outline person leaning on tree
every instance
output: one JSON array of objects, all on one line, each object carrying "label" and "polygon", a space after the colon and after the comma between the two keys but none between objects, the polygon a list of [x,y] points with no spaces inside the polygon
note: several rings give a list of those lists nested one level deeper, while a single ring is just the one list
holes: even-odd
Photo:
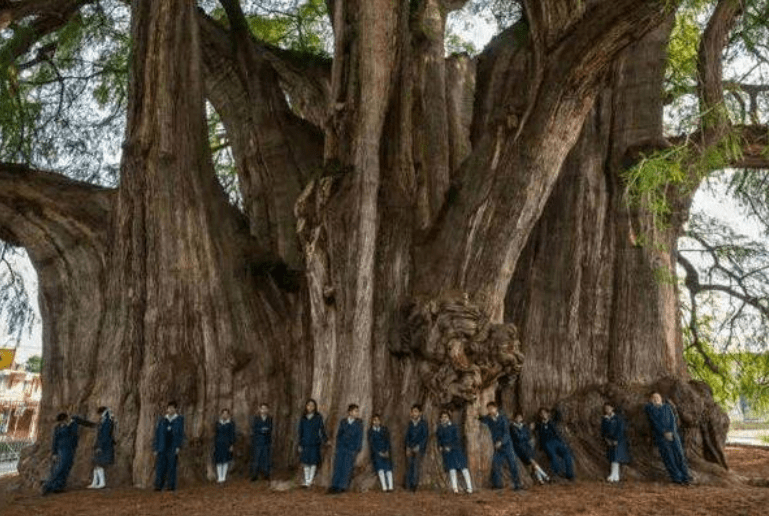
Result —
[{"label": "person leaning on tree", "polygon": [[531,474],[535,481],[541,485],[550,481],[550,477],[546,473],[536,461],[534,451],[531,442],[532,441],[531,430],[534,425],[529,426],[523,419],[523,415],[519,413],[515,417],[510,426],[510,431],[514,452],[523,464],[530,467]]},{"label": "person leaning on tree", "polygon": [[631,460],[628,443],[625,433],[625,421],[623,417],[615,411],[615,407],[609,402],[603,404],[604,415],[601,424],[601,435],[607,444],[607,457],[611,465],[611,471],[607,481],[611,483],[615,483],[620,481],[620,468],[621,464],[628,464]]},{"label": "person leaning on tree", "polygon": [[48,480],[43,483],[42,492],[43,495],[62,492],[66,486],[68,476],[71,470],[78,441],[77,428],[78,422],[66,412],[62,412],[57,415],[52,440],[52,466],[50,475]]},{"label": "person leaning on tree", "polygon": [[407,462],[406,489],[416,492],[419,482],[421,461],[426,451],[426,446],[429,434],[427,423],[422,416],[422,407],[418,404],[413,404],[410,410],[410,419],[407,429],[405,439],[405,450]]},{"label": "person leaning on tree", "polygon": [[97,409],[99,419],[94,446],[93,461],[94,466],[92,483],[87,488],[100,489],[106,487],[105,467],[112,465],[114,462],[114,419],[110,410],[106,406],[102,406]]},{"label": "person leaning on tree", "polygon": [[457,426],[452,423],[450,415],[446,409],[440,412],[440,420],[435,433],[439,451],[441,452],[444,469],[449,473],[449,478],[452,490],[454,494],[459,494],[457,472],[461,470],[464,480],[467,494],[472,494],[473,490],[471,476],[467,464],[467,460],[463,447]]},{"label": "person leaning on tree", "polygon": [[391,441],[389,431],[387,427],[382,425],[380,414],[374,414],[371,419],[371,426],[368,431],[368,440],[373,468],[379,479],[383,492],[393,492],[393,476],[391,454]]},{"label": "person leaning on tree", "polygon": [[646,404],[645,409],[653,434],[655,443],[672,481],[682,485],[688,485],[691,480],[686,459],[678,430],[677,417],[673,407],[668,403],[663,403],[662,397],[657,391],[650,395],[650,401]]},{"label": "person leaning on tree", "polygon": [[518,490],[522,489],[511,439],[509,423],[507,417],[499,411],[497,404],[493,401],[486,404],[487,411],[487,415],[483,416],[479,416],[479,420],[489,428],[494,449],[492,460],[492,475],[491,473],[492,487],[495,489],[503,489],[503,483],[502,466],[506,461],[513,483],[513,489]]},{"label": "person leaning on tree", "polygon": [[355,404],[349,404],[347,417],[341,421],[337,430],[334,468],[331,485],[328,491],[331,495],[344,492],[348,489],[352,475],[356,458],[362,448],[363,434],[363,425],[359,415],[359,407]]},{"label": "person leaning on tree", "polygon": [[156,459],[156,475],[154,487],[155,491],[161,491],[165,486],[167,490],[175,491],[177,484],[177,465],[178,455],[184,440],[184,421],[183,416],[179,415],[176,401],[170,401],[167,405],[166,414],[158,419],[154,438],[153,449]]},{"label": "person leaning on tree", "polygon": [[220,411],[220,417],[215,426],[214,455],[214,462],[216,466],[217,479],[217,483],[221,484],[225,482],[230,463],[233,458],[233,450],[236,438],[236,427],[234,421],[232,421],[229,409],[225,408]]},{"label": "person leaning on tree", "polygon": [[314,399],[308,399],[305,404],[305,410],[300,422],[298,432],[298,440],[299,444],[298,449],[303,470],[303,487],[308,488],[312,485],[318,466],[321,461],[321,446],[326,443],[327,437],[322,415],[318,412],[317,403]]},{"label": "person leaning on tree", "polygon": [[271,470],[271,451],[273,422],[272,418],[269,414],[269,405],[266,403],[261,403],[259,407],[259,414],[254,417],[252,422],[251,439],[251,464],[250,475],[251,481],[256,481],[261,473],[266,480],[270,480]]},{"label": "person leaning on tree", "polygon": [[536,426],[540,446],[547,456],[550,463],[550,467],[554,475],[563,477],[570,481],[574,481],[574,463],[571,450],[562,437],[557,427],[560,417],[558,412],[555,413],[555,417],[551,419],[551,414],[549,409],[543,407],[538,411],[539,420]]}]

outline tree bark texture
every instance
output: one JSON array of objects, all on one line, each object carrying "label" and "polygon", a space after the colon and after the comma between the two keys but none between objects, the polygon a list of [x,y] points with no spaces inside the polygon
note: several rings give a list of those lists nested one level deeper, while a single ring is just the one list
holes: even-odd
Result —
[{"label": "tree bark texture", "polygon": [[[332,440],[349,403],[359,403],[365,422],[377,411],[392,431],[396,476],[405,474],[403,441],[410,404],[422,403],[432,432],[440,409],[450,407],[462,428],[471,469],[480,484],[488,477],[491,442],[476,418],[490,400],[501,400],[506,411],[532,414],[540,404],[561,406],[584,476],[603,475],[595,441],[600,400],[624,402],[639,430],[635,441],[646,447],[641,393],[656,385],[682,407],[690,452],[718,462],[725,421],[700,386],[687,384],[682,360],[676,286],[657,279],[674,271],[676,227],[660,233],[647,213],[627,206],[620,174],[643,147],[661,144],[661,77],[670,24],[669,2],[619,0],[587,2],[550,1],[526,3],[526,18],[496,38],[478,59],[444,55],[445,16],[465,2],[442,0],[329,1],[335,40],[334,62],[306,62],[252,39],[237,1],[224,0],[228,29],[195,10],[193,0],[131,2],[133,50],[127,131],[119,187],[111,192],[70,182],[49,173],[0,169],[0,217],[0,237],[28,248],[39,275],[44,320],[45,376],[41,445],[24,459],[21,471],[29,483],[45,474],[52,415],[69,404],[82,413],[109,404],[119,417],[117,463],[110,482],[147,486],[152,477],[152,430],[168,399],[176,399],[186,420],[187,443],[181,454],[181,479],[211,477],[212,425],[220,409],[229,406],[242,432],[261,400],[272,404],[275,423],[274,467],[286,476],[296,468],[296,426],[306,397],[317,399]],[[223,121],[234,153],[243,200],[243,213],[230,206],[215,177],[206,139],[204,99],[208,99]],[[422,471],[424,485],[446,485],[433,439]],[[366,449],[358,456],[354,489],[374,485]],[[640,452],[638,475],[652,475],[659,464],[650,453]],[[248,439],[239,439],[235,468],[247,465]],[[333,448],[326,448],[319,483],[328,482]],[[74,474],[85,476],[89,460],[81,453]],[[667,248],[638,245],[648,234]]]}]

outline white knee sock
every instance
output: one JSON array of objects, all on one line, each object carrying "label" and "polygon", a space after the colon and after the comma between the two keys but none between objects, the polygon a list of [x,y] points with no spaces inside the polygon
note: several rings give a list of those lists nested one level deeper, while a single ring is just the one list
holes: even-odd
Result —
[{"label": "white knee sock", "polygon": [[303,474],[304,478],[302,486],[309,486],[310,480],[310,467],[308,466],[303,466]]},{"label": "white knee sock", "polygon": [[98,484],[98,466],[94,467],[93,474],[93,478],[92,483],[87,487],[90,488],[96,488]]},{"label": "white knee sock", "polygon": [[450,469],[449,472],[450,481],[453,492],[456,493],[458,492],[457,473],[458,472],[454,469]]},{"label": "white knee sock", "polygon": [[223,463],[222,466],[222,482],[225,482],[226,480],[227,475],[229,466],[229,463]]},{"label": "white knee sock", "polygon": [[308,486],[311,486],[313,482],[317,469],[317,465],[311,465],[310,467],[308,481]]},{"label": "white knee sock", "polygon": [[382,488],[383,492],[388,490],[386,478],[384,470],[378,470],[378,475]]},{"label": "white knee sock", "polygon": [[549,481],[549,478],[545,471],[538,465],[538,464],[534,466],[535,470],[535,473],[537,477],[540,481],[545,482]]},{"label": "white knee sock", "polygon": [[472,493],[473,491],[471,477],[469,470],[465,467],[462,471],[462,472],[464,479],[467,493]]},{"label": "white knee sock", "polygon": [[100,489],[105,487],[106,485],[106,480],[104,468],[99,466],[95,470],[95,475],[97,478],[97,483],[95,487],[95,488]]},{"label": "white knee sock", "polygon": [[222,476],[222,464],[218,463],[216,465],[216,472],[217,482],[220,483],[223,481]]},{"label": "white knee sock", "polygon": [[611,474],[609,478],[610,483],[611,482],[619,482],[620,480],[620,464],[616,462],[612,462],[611,465]]},{"label": "white knee sock", "polygon": [[394,487],[393,486],[393,475],[392,471],[387,471],[386,473],[388,485],[388,491],[393,491]]}]

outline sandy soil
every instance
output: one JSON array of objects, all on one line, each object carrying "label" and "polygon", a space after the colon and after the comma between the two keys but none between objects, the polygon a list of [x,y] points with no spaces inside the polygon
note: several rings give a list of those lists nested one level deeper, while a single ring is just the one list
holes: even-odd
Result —
[{"label": "sandy soil", "polygon": [[328,496],[320,489],[309,490],[273,491],[263,482],[255,484],[237,479],[223,487],[211,485],[183,486],[175,493],[123,488],[98,491],[75,489],[61,494],[42,497],[33,493],[22,493],[12,490],[13,479],[0,480],[0,513],[4,516],[38,515],[159,516],[230,516],[250,514],[287,516],[292,515],[313,516],[336,515],[423,515],[427,516],[458,515],[521,516],[610,515],[615,516],[668,515],[683,516],[704,515],[749,516],[769,515],[769,487],[756,487],[760,485],[769,486],[769,449],[729,447],[726,452],[733,471],[752,480],[753,485],[739,485],[735,487],[695,486],[686,487],[650,482],[628,482],[616,487],[605,483],[588,481],[535,487],[520,493],[505,490],[501,492],[483,490],[472,495],[456,495],[434,491],[421,491],[414,494],[402,491],[389,494],[374,492]]}]

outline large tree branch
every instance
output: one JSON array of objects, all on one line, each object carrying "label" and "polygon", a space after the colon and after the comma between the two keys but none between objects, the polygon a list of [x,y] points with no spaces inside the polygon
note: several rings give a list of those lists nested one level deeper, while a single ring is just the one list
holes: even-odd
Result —
[{"label": "large tree branch", "polygon": [[100,255],[107,247],[107,234],[114,194],[112,190],[72,180],[58,174],[32,169],[23,165],[0,163],[0,239],[27,248],[34,262],[43,262],[65,253],[67,249],[85,244],[99,250]]},{"label": "large tree branch", "polygon": [[232,30],[228,32],[211,19],[203,15],[199,16],[206,83],[206,94],[223,121],[233,148],[245,208],[250,220],[252,234],[264,249],[268,249],[280,256],[293,268],[300,268],[301,262],[295,230],[296,224],[293,207],[308,178],[322,166],[322,135],[318,129],[294,114],[286,101],[276,70],[264,55],[262,47],[251,37],[238,2],[223,0],[231,19]]},{"label": "large tree branch", "polygon": [[[251,35],[243,12],[238,2],[223,0],[222,5],[226,6],[232,32],[237,34],[237,38],[247,41],[259,58],[272,65],[280,80],[280,84],[290,99],[292,107],[302,117],[321,128],[327,119],[330,94],[330,83],[331,61],[323,56],[309,56],[305,53],[283,49],[258,40]],[[215,21],[203,12],[199,10],[200,24],[204,30],[203,38],[209,38],[216,29],[222,36],[228,32]]]},{"label": "large tree branch", "polygon": [[529,234],[541,213],[568,152],[575,142],[610,65],[621,50],[666,19],[669,14],[669,2],[619,0],[591,5],[577,22],[569,22],[550,47],[541,47],[549,41],[549,36],[543,38],[532,28],[531,55],[526,74],[518,77],[515,90],[527,99],[527,105],[511,104],[518,95],[506,96],[510,91],[499,90],[510,101],[491,102],[507,113],[503,124],[488,127],[471,154],[465,161],[465,170],[477,171],[471,176],[465,173],[461,190],[438,223],[424,248],[424,262],[428,265],[417,273],[417,290],[428,292],[457,288],[478,293],[477,301],[496,317],[501,317],[501,306],[510,277]]},{"label": "large tree branch", "polygon": [[729,34],[743,11],[743,5],[742,0],[719,0],[703,34],[698,51],[698,92],[703,129],[708,141],[716,138],[729,128],[729,117],[724,105],[722,55],[729,38]]},{"label": "large tree branch", "polygon": [[57,30],[66,24],[79,10],[83,6],[96,0],[33,0],[18,2],[0,2],[0,30],[7,28],[14,23],[18,23],[32,17],[31,21],[8,42],[5,51],[6,59],[15,59],[24,54],[38,41],[43,37]]}]

